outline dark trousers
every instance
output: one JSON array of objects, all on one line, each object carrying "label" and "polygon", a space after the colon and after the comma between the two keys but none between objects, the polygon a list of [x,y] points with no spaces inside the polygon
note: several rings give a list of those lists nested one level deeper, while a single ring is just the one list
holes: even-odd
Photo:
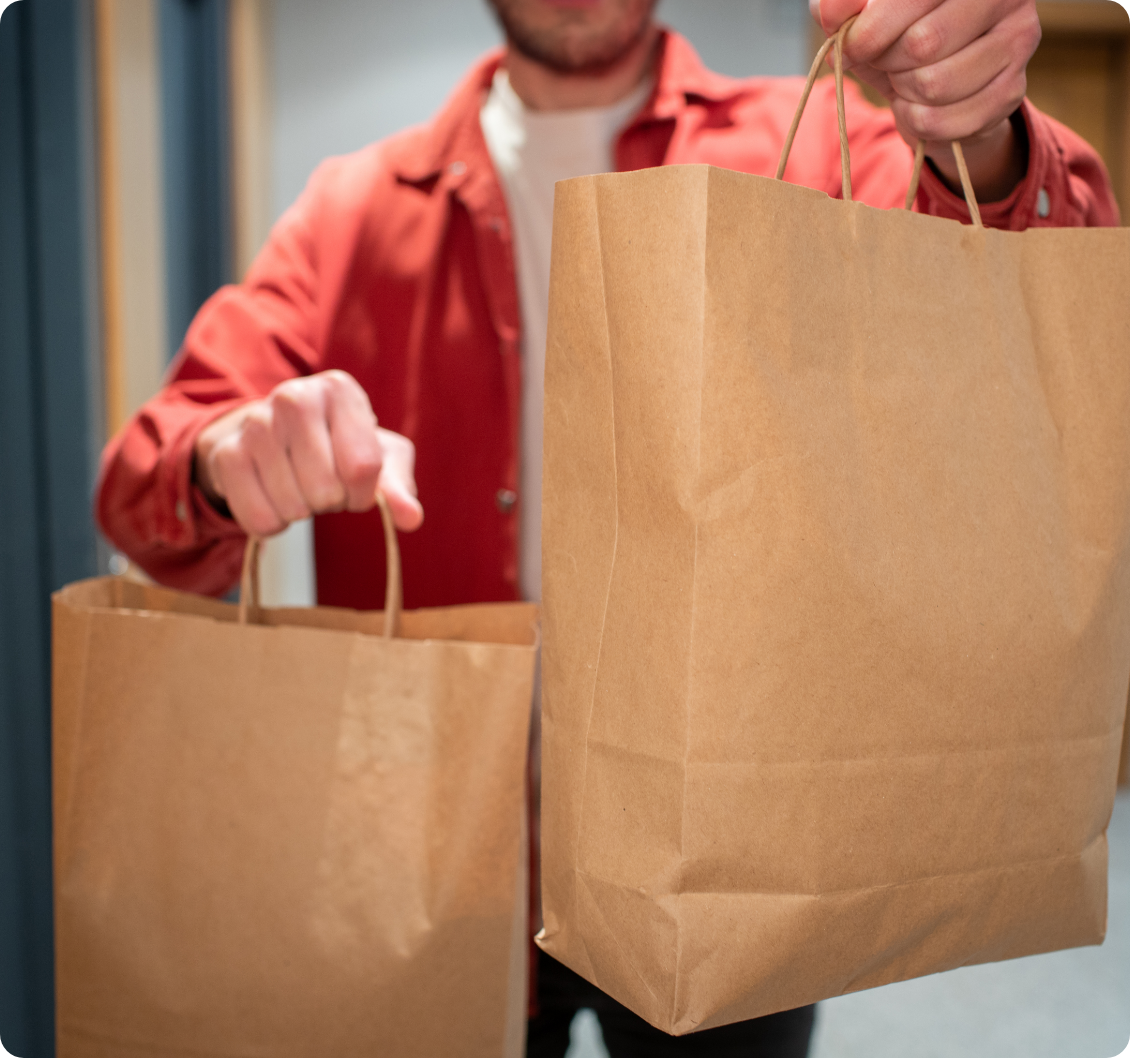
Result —
[{"label": "dark trousers", "polygon": [[600,1022],[604,1041],[611,1058],[681,1058],[694,1055],[712,1058],[806,1058],[816,1015],[812,1006],[675,1038],[656,1029],[549,956],[538,953],[538,1016],[529,1020],[527,1058],[564,1058],[570,1042],[569,1028],[579,1009],[593,1009]]}]

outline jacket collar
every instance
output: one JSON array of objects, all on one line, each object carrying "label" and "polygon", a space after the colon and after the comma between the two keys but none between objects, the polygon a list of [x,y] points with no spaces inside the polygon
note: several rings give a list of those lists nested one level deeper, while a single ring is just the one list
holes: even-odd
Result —
[{"label": "jacket collar", "polygon": [[688,101],[697,98],[713,102],[721,102],[733,98],[742,91],[741,81],[711,71],[706,67],[688,40],[672,30],[664,29],[661,38],[656,89],[651,98],[636,118],[635,124],[674,119],[681,115]]},{"label": "jacket collar", "polygon": [[[400,179],[410,183],[424,183],[447,173],[453,188],[459,186],[487,155],[478,119],[486,95],[505,53],[499,47],[488,53],[467,74],[432,121],[418,129],[416,135],[399,138],[390,145],[390,163]],[[676,32],[664,28],[661,32],[655,90],[631,124],[638,125],[678,119],[691,98],[721,101],[735,96],[741,89],[740,82],[707,69],[690,43]]]}]

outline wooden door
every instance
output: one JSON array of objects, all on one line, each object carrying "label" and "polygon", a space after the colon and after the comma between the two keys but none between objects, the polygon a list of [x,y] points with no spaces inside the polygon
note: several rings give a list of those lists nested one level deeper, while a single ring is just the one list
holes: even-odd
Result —
[{"label": "wooden door", "polygon": [[1044,37],[1028,68],[1028,96],[1038,108],[1073,129],[1094,146],[1107,164],[1124,219],[1130,215],[1130,16],[1115,0],[1049,0],[1038,5]]}]

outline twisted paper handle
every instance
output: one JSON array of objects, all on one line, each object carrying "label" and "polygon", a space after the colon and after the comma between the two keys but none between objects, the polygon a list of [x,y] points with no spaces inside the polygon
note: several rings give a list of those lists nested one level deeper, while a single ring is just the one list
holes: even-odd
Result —
[{"label": "twisted paper handle", "polygon": [[[818,52],[811,69],[781,154],[775,179],[782,180],[799,126],[814,86],[829,52],[833,52],[840,137],[843,197],[846,202],[852,202],[852,184],[844,92],[843,50],[847,33],[859,16],[855,16],[844,23],[833,37],[827,39]],[[956,140],[952,144],[967,205],[974,225],[980,228],[983,224],[961,145]],[[911,208],[916,196],[925,159],[925,143],[918,141],[911,183],[906,200],[906,210]]]},{"label": "twisted paper handle", "polygon": [[[403,602],[401,564],[396,527],[384,496],[378,493],[377,504],[380,510],[386,547],[387,571],[384,638],[393,638],[398,634]],[[262,546],[262,539],[249,536],[243,560],[238,621],[241,625],[255,620],[260,610],[260,591],[259,562]]]}]

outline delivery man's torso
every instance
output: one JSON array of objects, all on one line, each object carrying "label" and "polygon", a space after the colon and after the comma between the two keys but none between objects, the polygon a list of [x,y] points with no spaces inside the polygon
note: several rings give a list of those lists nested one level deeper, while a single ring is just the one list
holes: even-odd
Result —
[{"label": "delivery man's torso", "polygon": [[[501,58],[496,53],[473,69],[432,123],[321,166],[303,196],[285,215],[243,285],[221,290],[197,316],[175,367],[172,384],[107,450],[99,507],[107,533],[161,581],[197,591],[223,591],[237,576],[245,538],[236,524],[214,512],[191,483],[191,443],[205,420],[294,376],[340,368],[364,387],[382,426],[412,438],[417,450],[416,479],[427,518],[421,530],[402,538],[407,608],[513,599],[521,596],[524,507],[540,503],[523,474],[523,313],[510,212],[480,121]],[[651,95],[615,140],[612,159],[621,172],[666,164],[704,163],[771,177],[801,91],[797,79],[732,80],[706,70],[683,38],[667,33]],[[983,208],[985,224],[1008,228],[1117,223],[1117,211],[1100,161],[1079,138],[1025,104],[1022,113],[1030,144],[1029,175],[1006,202]],[[315,541],[319,603],[369,609],[382,605],[384,576],[379,514],[318,516]],[[913,157],[887,112],[872,108],[855,92],[847,102],[856,200],[887,209],[903,204]],[[836,195],[840,193],[839,142],[831,79],[818,83],[791,156],[785,179]],[[918,210],[967,220],[965,205],[928,171],[919,190]]]}]

